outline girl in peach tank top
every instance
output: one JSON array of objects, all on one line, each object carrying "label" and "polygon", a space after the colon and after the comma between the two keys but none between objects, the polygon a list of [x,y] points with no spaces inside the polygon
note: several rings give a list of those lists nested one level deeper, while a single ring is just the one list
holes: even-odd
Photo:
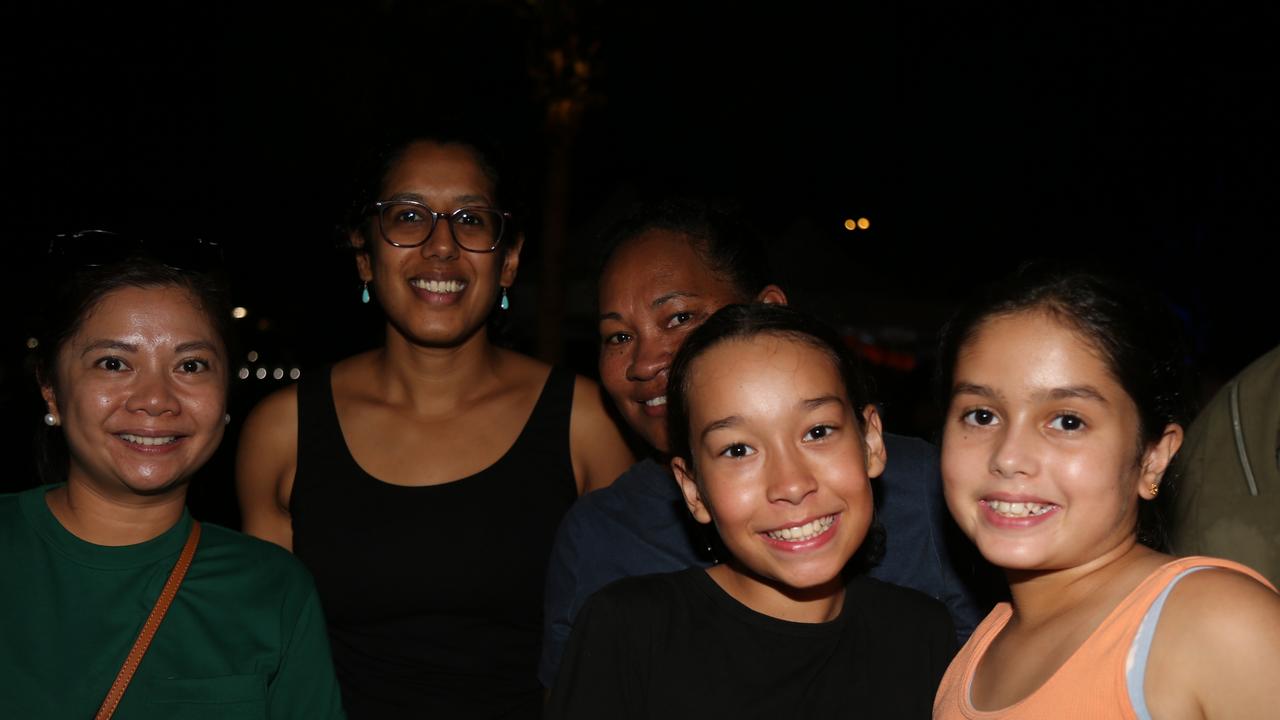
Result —
[{"label": "girl in peach tank top", "polygon": [[939,363],[948,408],[943,434],[942,467],[947,503],[960,528],[1009,581],[1011,602],[999,604],[974,633],[946,673],[934,703],[934,718],[1122,718],[1128,720],[1280,718],[1280,597],[1261,575],[1234,562],[1202,557],[1176,559],[1159,551],[1164,541],[1154,509],[1156,497],[1169,492],[1165,470],[1175,456],[1190,418],[1178,327],[1153,297],[1135,291],[1133,283],[1034,263],[989,289],[979,301],[956,316],[944,331]]},{"label": "girl in peach tank top", "polygon": [[1148,720],[1152,717],[1146,703],[1144,685],[1147,658],[1165,599],[1178,581],[1188,573],[1212,567],[1226,568],[1246,575],[1275,590],[1261,574],[1235,562],[1206,557],[1186,557],[1163,565],[1131,592],[1044,685],[1019,702],[999,710],[983,711],[972,706],[969,692],[975,672],[990,644],[1008,622],[1012,613],[1010,603],[1000,603],[981,624],[946,672],[934,705],[934,720],[1006,718],[1123,718],[1127,720]]}]

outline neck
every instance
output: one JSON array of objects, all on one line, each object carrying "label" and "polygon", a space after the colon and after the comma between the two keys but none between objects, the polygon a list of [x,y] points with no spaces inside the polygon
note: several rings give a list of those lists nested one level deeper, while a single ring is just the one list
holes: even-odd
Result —
[{"label": "neck", "polygon": [[410,342],[389,326],[385,346],[377,353],[375,361],[380,367],[380,373],[391,394],[407,398],[410,404],[425,410],[454,407],[464,401],[496,376],[501,352],[489,342],[483,327],[459,345],[448,347],[427,347]]},{"label": "neck", "polygon": [[46,503],[58,521],[66,530],[80,539],[93,544],[107,546],[123,546],[136,544],[156,538],[176,525],[182,516],[185,505],[186,489],[185,484],[157,497],[133,496],[127,499],[110,497],[96,488],[72,479],[68,483],[46,494]]},{"label": "neck", "polygon": [[1051,571],[1032,571],[1006,570],[1015,617],[1022,624],[1034,626],[1059,616],[1069,610],[1088,604],[1090,599],[1107,595],[1116,588],[1115,582],[1138,565],[1160,561],[1164,556],[1136,542],[1136,538],[1130,536],[1111,550],[1081,566]]},{"label": "neck", "polygon": [[842,577],[838,575],[828,582],[812,588],[794,588],[763,579],[744,569],[738,567],[735,561],[708,568],[708,574],[732,597],[756,612],[781,620],[800,623],[819,623],[831,621],[839,617],[844,603],[844,585]]}]

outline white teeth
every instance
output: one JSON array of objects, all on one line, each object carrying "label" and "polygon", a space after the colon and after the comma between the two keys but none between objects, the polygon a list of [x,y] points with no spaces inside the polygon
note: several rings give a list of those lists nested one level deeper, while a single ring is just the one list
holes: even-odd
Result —
[{"label": "white teeth", "polygon": [[413,287],[420,288],[432,293],[442,294],[449,293],[457,293],[462,291],[466,287],[466,283],[455,280],[426,280],[418,278],[414,278],[409,282]]},{"label": "white teeth", "polygon": [[152,446],[165,445],[173,442],[177,439],[176,436],[161,436],[157,437],[143,436],[123,433],[118,436],[126,441],[132,443],[147,446]]},{"label": "white teeth", "polygon": [[651,407],[655,407],[665,405],[667,401],[666,395],[662,395],[643,402],[645,405]]},{"label": "white teeth", "polygon": [[836,516],[830,515],[807,523],[803,525],[786,528],[764,533],[772,539],[792,542],[800,542],[810,540],[825,533],[834,523]]},{"label": "white teeth", "polygon": [[1008,502],[992,500],[986,500],[986,504],[999,515],[1010,517],[1023,517],[1043,515],[1055,506],[1051,504],[1045,504],[1030,502]]}]

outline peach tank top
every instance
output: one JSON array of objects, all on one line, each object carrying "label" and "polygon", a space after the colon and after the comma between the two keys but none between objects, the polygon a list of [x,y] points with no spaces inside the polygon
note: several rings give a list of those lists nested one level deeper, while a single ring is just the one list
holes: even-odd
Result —
[{"label": "peach tank top", "polygon": [[981,711],[974,708],[969,699],[974,673],[991,642],[1006,625],[1012,614],[1010,603],[999,603],[983,621],[947,669],[934,702],[933,720],[1011,720],[1023,718],[1041,720],[1088,718],[1138,720],[1149,718],[1142,690],[1148,651],[1164,601],[1176,582],[1190,572],[1213,567],[1233,570],[1244,574],[1275,590],[1263,576],[1247,567],[1231,561],[1194,555],[1164,564],[1139,584],[1046,682],[1023,700],[1001,710]]}]

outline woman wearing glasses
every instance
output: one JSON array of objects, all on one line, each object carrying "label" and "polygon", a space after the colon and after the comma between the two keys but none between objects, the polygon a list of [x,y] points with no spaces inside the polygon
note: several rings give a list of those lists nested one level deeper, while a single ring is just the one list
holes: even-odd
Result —
[{"label": "woman wearing glasses", "polygon": [[503,206],[497,173],[476,145],[456,140],[418,139],[392,151],[350,234],[365,301],[375,298],[386,314],[385,344],[267,398],[248,419],[239,448],[238,481],[245,531],[292,549],[317,577],[346,706],[351,716],[538,717],[542,692],[536,678],[545,567],[559,518],[579,493],[609,484],[633,460],[593,383],[492,344],[485,329],[491,314],[507,309],[523,240]]},{"label": "woman wearing glasses", "polygon": [[[324,620],[314,586],[301,564],[273,545],[192,518],[185,507],[189,481],[217,449],[227,422],[227,309],[221,290],[206,277],[153,260],[133,257],[74,272],[43,309],[50,326],[39,344],[38,373],[44,404],[41,476],[46,485],[0,498],[0,561],[6,590],[0,594],[0,677],[0,718],[184,718],[203,717],[340,718],[343,713],[327,645]],[[93,241],[95,254],[124,242],[117,236],[99,232],[60,239]]]}]

